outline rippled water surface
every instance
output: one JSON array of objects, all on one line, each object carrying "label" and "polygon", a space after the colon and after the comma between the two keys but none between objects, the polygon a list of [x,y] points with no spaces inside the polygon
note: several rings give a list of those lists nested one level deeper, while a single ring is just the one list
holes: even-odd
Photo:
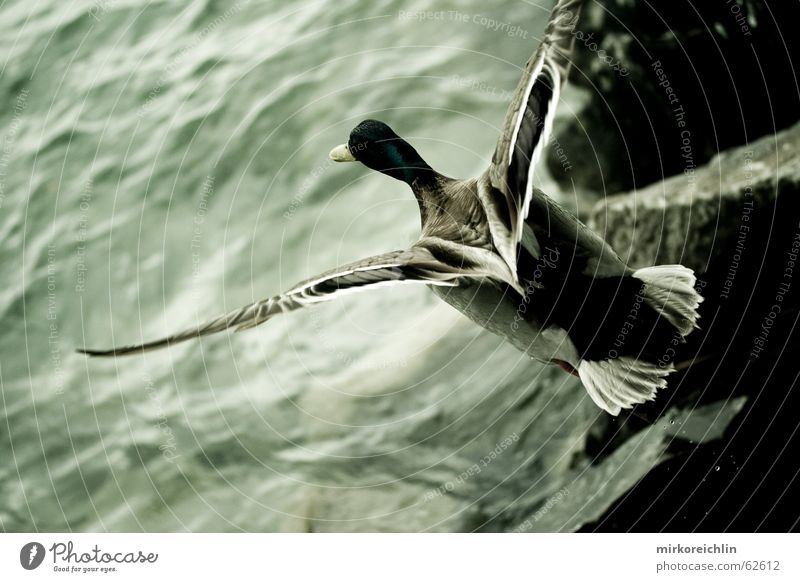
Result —
[{"label": "rippled water surface", "polygon": [[326,155],[361,118],[379,117],[409,139],[435,168],[452,176],[476,175],[489,161],[510,95],[547,19],[550,2],[441,1],[429,15],[430,2],[199,1],[185,2],[16,0],[0,6],[0,87],[6,104],[0,111],[0,274],[2,418],[0,424],[0,525],[5,530],[242,530],[255,531],[385,530],[570,530],[595,517],[652,466],[662,447],[663,426],[644,431],[600,461],[585,454],[586,437],[600,414],[573,378],[534,363],[499,339],[477,328],[423,288],[382,289],[279,318],[260,328],[124,359],[92,361],[73,353],[74,347],[127,343],[156,337],[265,296],[339,263],[406,246],[418,236],[419,212],[406,186],[355,164],[332,165]]}]

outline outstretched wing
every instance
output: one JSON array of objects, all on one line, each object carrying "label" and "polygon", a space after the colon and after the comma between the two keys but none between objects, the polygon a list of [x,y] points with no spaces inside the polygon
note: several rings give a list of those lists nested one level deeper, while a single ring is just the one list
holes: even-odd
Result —
[{"label": "outstretched wing", "polygon": [[571,61],[575,24],[579,16],[582,0],[559,0],[552,12],[541,43],[535,54],[529,59],[506,116],[501,136],[496,148],[488,174],[493,187],[503,193],[508,210],[507,216],[511,239],[504,255],[515,253],[516,245],[521,240],[524,221],[528,214],[533,190],[533,168],[549,137],[561,87],[567,76]]},{"label": "outstretched wing", "polygon": [[292,311],[312,304],[330,300],[352,293],[382,286],[414,283],[455,286],[461,276],[478,275],[465,266],[445,263],[437,259],[427,248],[415,246],[410,249],[375,256],[335,269],[303,282],[283,294],[251,304],[195,327],[158,340],[142,344],[101,350],[81,349],[76,351],[93,356],[119,356],[151,350],[235,327],[237,331],[254,327],[280,313]]}]

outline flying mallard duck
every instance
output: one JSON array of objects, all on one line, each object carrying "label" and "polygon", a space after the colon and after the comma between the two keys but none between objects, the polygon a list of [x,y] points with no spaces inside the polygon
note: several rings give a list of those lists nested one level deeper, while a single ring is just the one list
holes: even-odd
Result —
[{"label": "flying mallard duck", "polygon": [[149,343],[105,350],[78,350],[92,356],[119,356],[157,348],[235,327],[237,331],[254,327],[278,314],[374,287],[407,284],[427,284],[443,299],[483,327],[508,339],[514,346],[538,360],[554,364],[579,377],[595,404],[612,415],[653,398],[674,368],[668,356],[671,347],[696,328],[701,297],[695,290],[694,272],[678,264],[631,270],[601,238],[532,185],[536,162],[548,140],[561,87],[569,71],[574,29],[582,0],[559,0],[553,11],[538,50],[528,62],[504,122],[503,129],[489,168],[477,178],[456,181],[433,170],[410,145],[381,121],[365,120],[352,129],[348,142],[333,149],[329,157],[338,162],[356,161],[409,185],[419,204],[422,236],[410,248],[381,254],[334,269],[301,283],[284,293],[246,306],[191,329]]}]

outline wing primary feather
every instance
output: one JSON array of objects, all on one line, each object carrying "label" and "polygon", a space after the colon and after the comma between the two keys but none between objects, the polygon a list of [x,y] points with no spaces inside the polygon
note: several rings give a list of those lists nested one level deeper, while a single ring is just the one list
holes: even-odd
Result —
[{"label": "wing primary feather", "polygon": [[404,284],[457,285],[459,277],[470,276],[485,276],[485,270],[470,270],[439,262],[425,246],[415,246],[410,249],[376,256],[328,272],[299,284],[284,294],[256,302],[189,329],[152,342],[106,349],[78,349],[76,352],[91,356],[119,356],[145,352],[233,328],[240,331],[254,327],[281,313],[292,311],[319,302],[332,300],[344,295],[382,286]]},{"label": "wing primary feather", "polygon": [[[506,247],[510,245],[516,246],[521,241],[524,222],[530,210],[531,198],[535,195],[534,178],[534,168],[550,136],[562,85],[566,79],[570,68],[575,26],[580,14],[582,0],[559,0],[554,7],[537,51],[529,60],[516,90],[505,119],[502,132],[488,172],[489,181],[495,189],[502,193],[509,218],[508,244],[503,247],[506,255],[510,254]],[[509,267],[516,269],[515,260],[511,260]]]}]

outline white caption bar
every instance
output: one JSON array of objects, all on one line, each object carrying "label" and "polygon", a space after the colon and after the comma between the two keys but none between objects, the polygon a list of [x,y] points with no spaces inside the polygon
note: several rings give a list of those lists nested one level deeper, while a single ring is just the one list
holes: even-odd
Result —
[{"label": "white caption bar", "polygon": [[209,534],[15,534],[0,534],[0,580],[102,579],[111,581],[186,579],[187,575],[202,575],[202,579],[245,580],[316,580],[357,582],[427,580],[437,578],[463,581],[569,579],[603,579],[612,576],[639,580],[800,580],[800,537],[795,534],[684,534]]}]

